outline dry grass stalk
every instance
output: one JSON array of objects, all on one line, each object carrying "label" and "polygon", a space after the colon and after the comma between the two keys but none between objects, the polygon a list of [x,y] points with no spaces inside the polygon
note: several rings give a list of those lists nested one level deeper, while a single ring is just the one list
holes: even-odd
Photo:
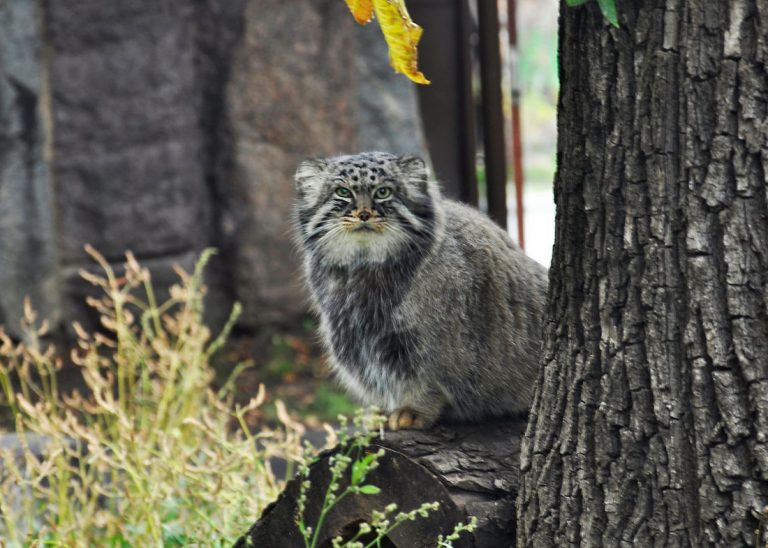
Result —
[{"label": "dry grass stalk", "polygon": [[[24,323],[27,335],[22,343],[13,342],[0,328],[0,405],[13,412],[22,450],[0,456],[0,537],[11,545],[46,544],[80,546],[232,545],[283,487],[269,468],[269,459],[274,456],[295,460],[301,457],[301,425],[287,418],[282,430],[250,433],[245,416],[264,402],[264,387],[246,406],[235,406],[231,381],[217,393],[210,389],[213,372],[208,359],[223,343],[240,309],[236,307],[224,331],[214,339],[202,320],[204,287],[201,272],[212,252],[206,251],[192,274],[179,270],[180,283],[171,288],[169,300],[158,303],[147,271],[128,253],[123,274],[118,275],[101,255],[89,247],[88,252],[100,266],[103,274],[81,272],[84,278],[102,290],[102,296],[88,301],[100,313],[101,331],[93,334],[75,324],[78,342],[70,357],[79,368],[90,395],[59,394],[56,375],[63,365],[53,348],[41,342],[47,328],[27,306]],[[45,441],[45,451],[35,451],[28,442],[32,435],[41,435]],[[233,418],[240,428],[232,431]]]}]

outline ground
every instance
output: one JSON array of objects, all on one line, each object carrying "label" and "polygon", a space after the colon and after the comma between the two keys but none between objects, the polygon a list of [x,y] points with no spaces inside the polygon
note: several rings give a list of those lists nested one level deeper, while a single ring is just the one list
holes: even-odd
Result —
[{"label": "ground", "polygon": [[241,374],[237,383],[238,399],[244,402],[257,393],[260,382],[266,385],[267,403],[251,418],[255,422],[263,420],[272,423],[275,418],[275,400],[282,400],[291,414],[299,418],[311,428],[319,427],[322,422],[334,422],[339,414],[351,415],[357,406],[330,377],[324,356],[315,332],[316,328],[314,321],[307,319],[302,326],[292,329],[268,328],[257,334],[235,334],[222,353],[214,362],[219,384],[224,381],[237,363],[248,362],[254,364]]}]

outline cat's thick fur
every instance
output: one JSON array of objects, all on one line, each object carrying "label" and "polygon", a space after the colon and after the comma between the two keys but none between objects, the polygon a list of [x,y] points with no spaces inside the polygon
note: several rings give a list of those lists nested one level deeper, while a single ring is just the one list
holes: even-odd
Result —
[{"label": "cat's thick fur", "polygon": [[343,384],[365,404],[373,404],[390,413],[390,428],[427,427],[440,417],[468,421],[526,411],[530,404],[540,354],[548,271],[519,250],[499,227],[477,210],[441,197],[437,184],[429,178],[423,160],[377,152],[302,162],[295,177],[298,194],[296,220],[309,290],[319,315],[322,335],[330,356],[331,367]]}]

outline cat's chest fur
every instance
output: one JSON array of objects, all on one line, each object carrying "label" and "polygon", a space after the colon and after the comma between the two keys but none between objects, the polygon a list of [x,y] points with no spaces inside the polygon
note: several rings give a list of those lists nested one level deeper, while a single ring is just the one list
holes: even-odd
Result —
[{"label": "cat's chest fur", "polygon": [[370,389],[376,389],[382,376],[404,379],[414,376],[417,366],[418,333],[402,315],[402,304],[411,276],[401,267],[395,265],[353,268],[325,268],[315,265],[310,281],[320,307],[325,332],[329,335],[329,345],[338,363]]}]

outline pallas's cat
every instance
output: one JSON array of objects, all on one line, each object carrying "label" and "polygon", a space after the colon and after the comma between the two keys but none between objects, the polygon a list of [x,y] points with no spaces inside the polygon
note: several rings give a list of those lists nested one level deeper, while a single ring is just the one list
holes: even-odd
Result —
[{"label": "pallas's cat", "polygon": [[474,421],[528,410],[536,377],[542,335],[548,271],[520,251],[502,230],[481,212],[443,197],[420,158],[375,152],[303,161],[294,176],[297,190],[296,223],[306,276],[333,373],[362,403],[375,405],[389,414],[389,428],[426,428],[441,417],[451,420]]}]

